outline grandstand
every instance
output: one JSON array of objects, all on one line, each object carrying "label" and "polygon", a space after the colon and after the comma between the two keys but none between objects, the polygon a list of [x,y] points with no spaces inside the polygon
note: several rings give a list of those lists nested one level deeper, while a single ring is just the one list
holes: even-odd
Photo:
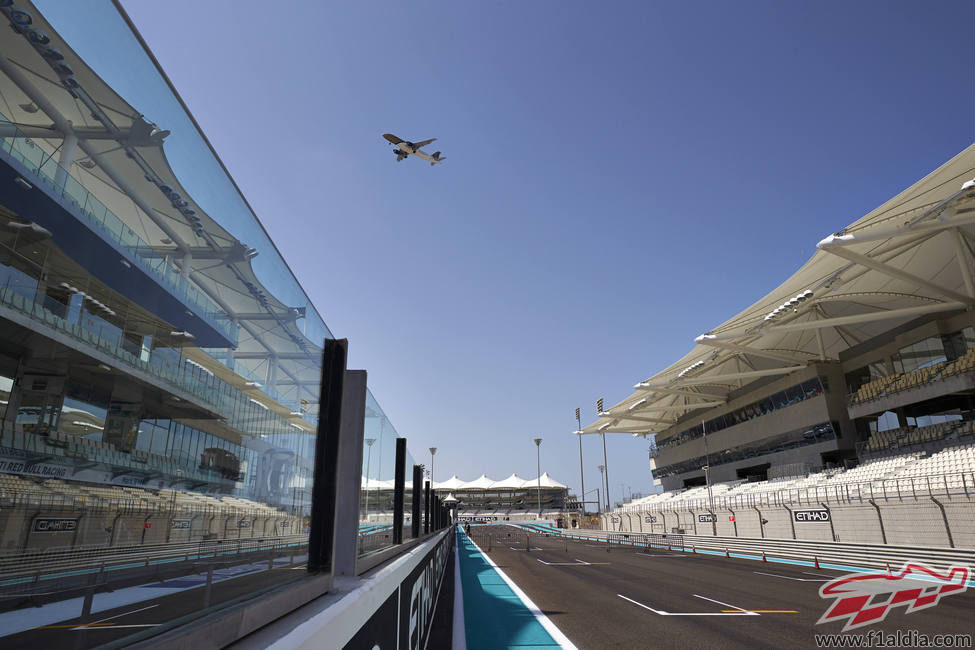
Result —
[{"label": "grandstand", "polygon": [[[603,519],[605,528],[694,531],[698,534],[799,538],[808,535],[886,543],[892,539],[922,545],[975,546],[971,517],[963,513],[975,491],[975,238],[975,145],[888,202],[821,242],[815,255],[788,280],[747,309],[696,338],[694,348],[679,361],[634,386],[637,391],[603,413],[583,434],[626,433],[653,438],[650,475],[663,492],[629,502]],[[812,524],[790,515],[796,507],[831,511]],[[856,512],[860,526],[843,523]]]},{"label": "grandstand", "polygon": [[452,496],[457,502],[457,516],[463,519],[475,518],[497,520],[552,519],[565,514],[569,504],[567,487],[550,477],[546,472],[539,477],[532,479],[523,479],[514,474],[502,480],[495,480],[483,475],[471,481],[464,481],[455,475],[446,481],[433,483],[433,490],[444,497]]}]

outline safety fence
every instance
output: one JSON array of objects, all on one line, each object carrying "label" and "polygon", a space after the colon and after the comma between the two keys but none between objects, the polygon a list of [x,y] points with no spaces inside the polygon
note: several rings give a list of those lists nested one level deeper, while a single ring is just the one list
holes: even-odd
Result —
[{"label": "safety fence", "polygon": [[294,535],[284,537],[265,539],[220,539],[178,544],[164,544],[145,546],[85,548],[81,549],[64,548],[34,553],[8,554],[0,556],[0,587],[12,584],[35,583],[62,576],[66,571],[77,575],[108,572],[139,566],[150,566],[173,562],[197,560],[210,557],[234,556],[307,546],[307,536]]},{"label": "safety fence", "polygon": [[823,503],[848,504],[883,500],[900,502],[927,497],[946,497],[975,498],[975,472],[967,471],[934,474],[921,476],[896,477],[856,482],[837,482],[800,487],[774,487],[737,494],[687,499],[674,498],[660,503],[651,503],[640,506],[624,506],[618,512],[665,512],[675,510],[698,510],[710,507],[723,509],[746,508],[755,506],[816,505]]}]

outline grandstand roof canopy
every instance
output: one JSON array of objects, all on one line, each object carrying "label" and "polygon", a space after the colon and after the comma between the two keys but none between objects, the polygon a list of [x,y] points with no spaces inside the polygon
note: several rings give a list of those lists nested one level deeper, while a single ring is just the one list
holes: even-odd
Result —
[{"label": "grandstand roof canopy", "polygon": [[433,482],[433,489],[456,489],[463,486],[465,482],[461,479],[454,475],[448,480],[441,482]]},{"label": "grandstand roof canopy", "polygon": [[464,483],[461,487],[463,489],[478,489],[476,488],[484,489],[492,487],[495,481],[482,474],[480,477],[472,481]]},{"label": "grandstand roof canopy", "polygon": [[505,479],[497,481],[483,474],[478,478],[468,482],[459,479],[456,475],[443,482],[433,484],[433,488],[439,490],[501,489],[517,489],[541,487],[566,489],[568,487],[551,478],[546,472],[536,479],[523,479],[514,473]]},{"label": "grandstand roof canopy", "polygon": [[540,484],[541,487],[552,488],[566,488],[568,487],[558,482],[549,476],[547,472],[542,474],[536,482],[528,481],[526,485]]},{"label": "grandstand roof canopy", "polygon": [[505,479],[496,482],[490,487],[499,489],[510,488],[519,488],[523,487],[528,483],[526,480],[519,477],[514,473],[512,475]]},{"label": "grandstand roof canopy", "polygon": [[380,480],[363,476],[362,479],[362,489],[395,489],[395,480]]},{"label": "grandstand roof canopy", "polygon": [[[663,432],[684,415],[726,403],[729,393],[761,378],[788,374],[817,361],[832,361],[849,348],[926,314],[957,312],[975,306],[975,277],[972,270],[975,254],[975,152],[974,144],[903,192],[840,231],[821,240],[813,257],[777,288],[735,316],[698,336],[692,349],[679,360],[636,385],[634,393],[606,411],[582,430],[582,434],[611,433],[647,434]],[[738,250],[748,254],[760,254],[759,250],[747,250],[747,240]]]}]

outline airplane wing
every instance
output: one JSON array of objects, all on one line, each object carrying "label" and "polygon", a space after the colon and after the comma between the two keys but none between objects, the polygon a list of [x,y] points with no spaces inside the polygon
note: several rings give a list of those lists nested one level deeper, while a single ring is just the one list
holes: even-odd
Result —
[{"label": "airplane wing", "polygon": [[385,139],[394,145],[397,145],[403,142],[405,142],[393,134],[387,133],[382,135]]},{"label": "airplane wing", "polygon": [[417,149],[422,148],[422,147],[432,143],[432,142],[436,141],[436,137],[432,139],[426,140],[420,142],[414,143],[414,148]]},{"label": "airplane wing", "polygon": [[407,157],[407,154],[403,153],[399,153],[397,156],[397,162],[399,162],[403,160],[403,159]]}]

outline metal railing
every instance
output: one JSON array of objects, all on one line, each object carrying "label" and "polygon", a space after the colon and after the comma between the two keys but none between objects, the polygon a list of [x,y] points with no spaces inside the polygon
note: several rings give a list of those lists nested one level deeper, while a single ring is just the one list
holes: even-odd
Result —
[{"label": "metal railing", "polygon": [[32,181],[44,186],[49,194],[73,207],[74,214],[106,240],[127,253],[136,264],[202,317],[215,329],[232,341],[237,342],[237,324],[219,316],[225,315],[218,305],[164,259],[148,259],[141,253],[151,247],[121,219],[98,199],[81,183],[4,116],[0,115],[6,137],[0,137],[0,152]]},{"label": "metal railing", "polygon": [[706,497],[684,500],[676,499],[636,506],[627,506],[614,512],[624,513],[659,512],[710,510],[712,502],[714,509],[724,509],[749,508],[757,506],[843,504],[876,501],[900,501],[930,497],[975,497],[975,472],[968,471],[917,476],[895,477],[857,482],[840,482],[801,487],[787,487],[733,495],[716,495],[712,500]]},{"label": "metal railing", "polygon": [[[847,404],[851,407],[882,399],[924,386],[942,381],[952,377],[973,371],[970,358],[961,357],[953,361],[943,361],[933,366],[928,366],[906,373],[900,373],[889,387],[883,388],[878,384],[875,394],[859,396],[856,392],[847,396]],[[885,381],[890,378],[884,376]]]},{"label": "metal railing", "polygon": [[278,550],[307,544],[307,535],[290,535],[281,537],[233,538],[141,546],[66,548],[0,555],[0,586],[23,583],[16,577],[25,575],[32,583],[51,578],[56,578],[66,571],[88,574],[94,570],[100,573],[143,565],[150,566],[181,560],[188,561],[204,558],[246,554],[255,552]]}]

